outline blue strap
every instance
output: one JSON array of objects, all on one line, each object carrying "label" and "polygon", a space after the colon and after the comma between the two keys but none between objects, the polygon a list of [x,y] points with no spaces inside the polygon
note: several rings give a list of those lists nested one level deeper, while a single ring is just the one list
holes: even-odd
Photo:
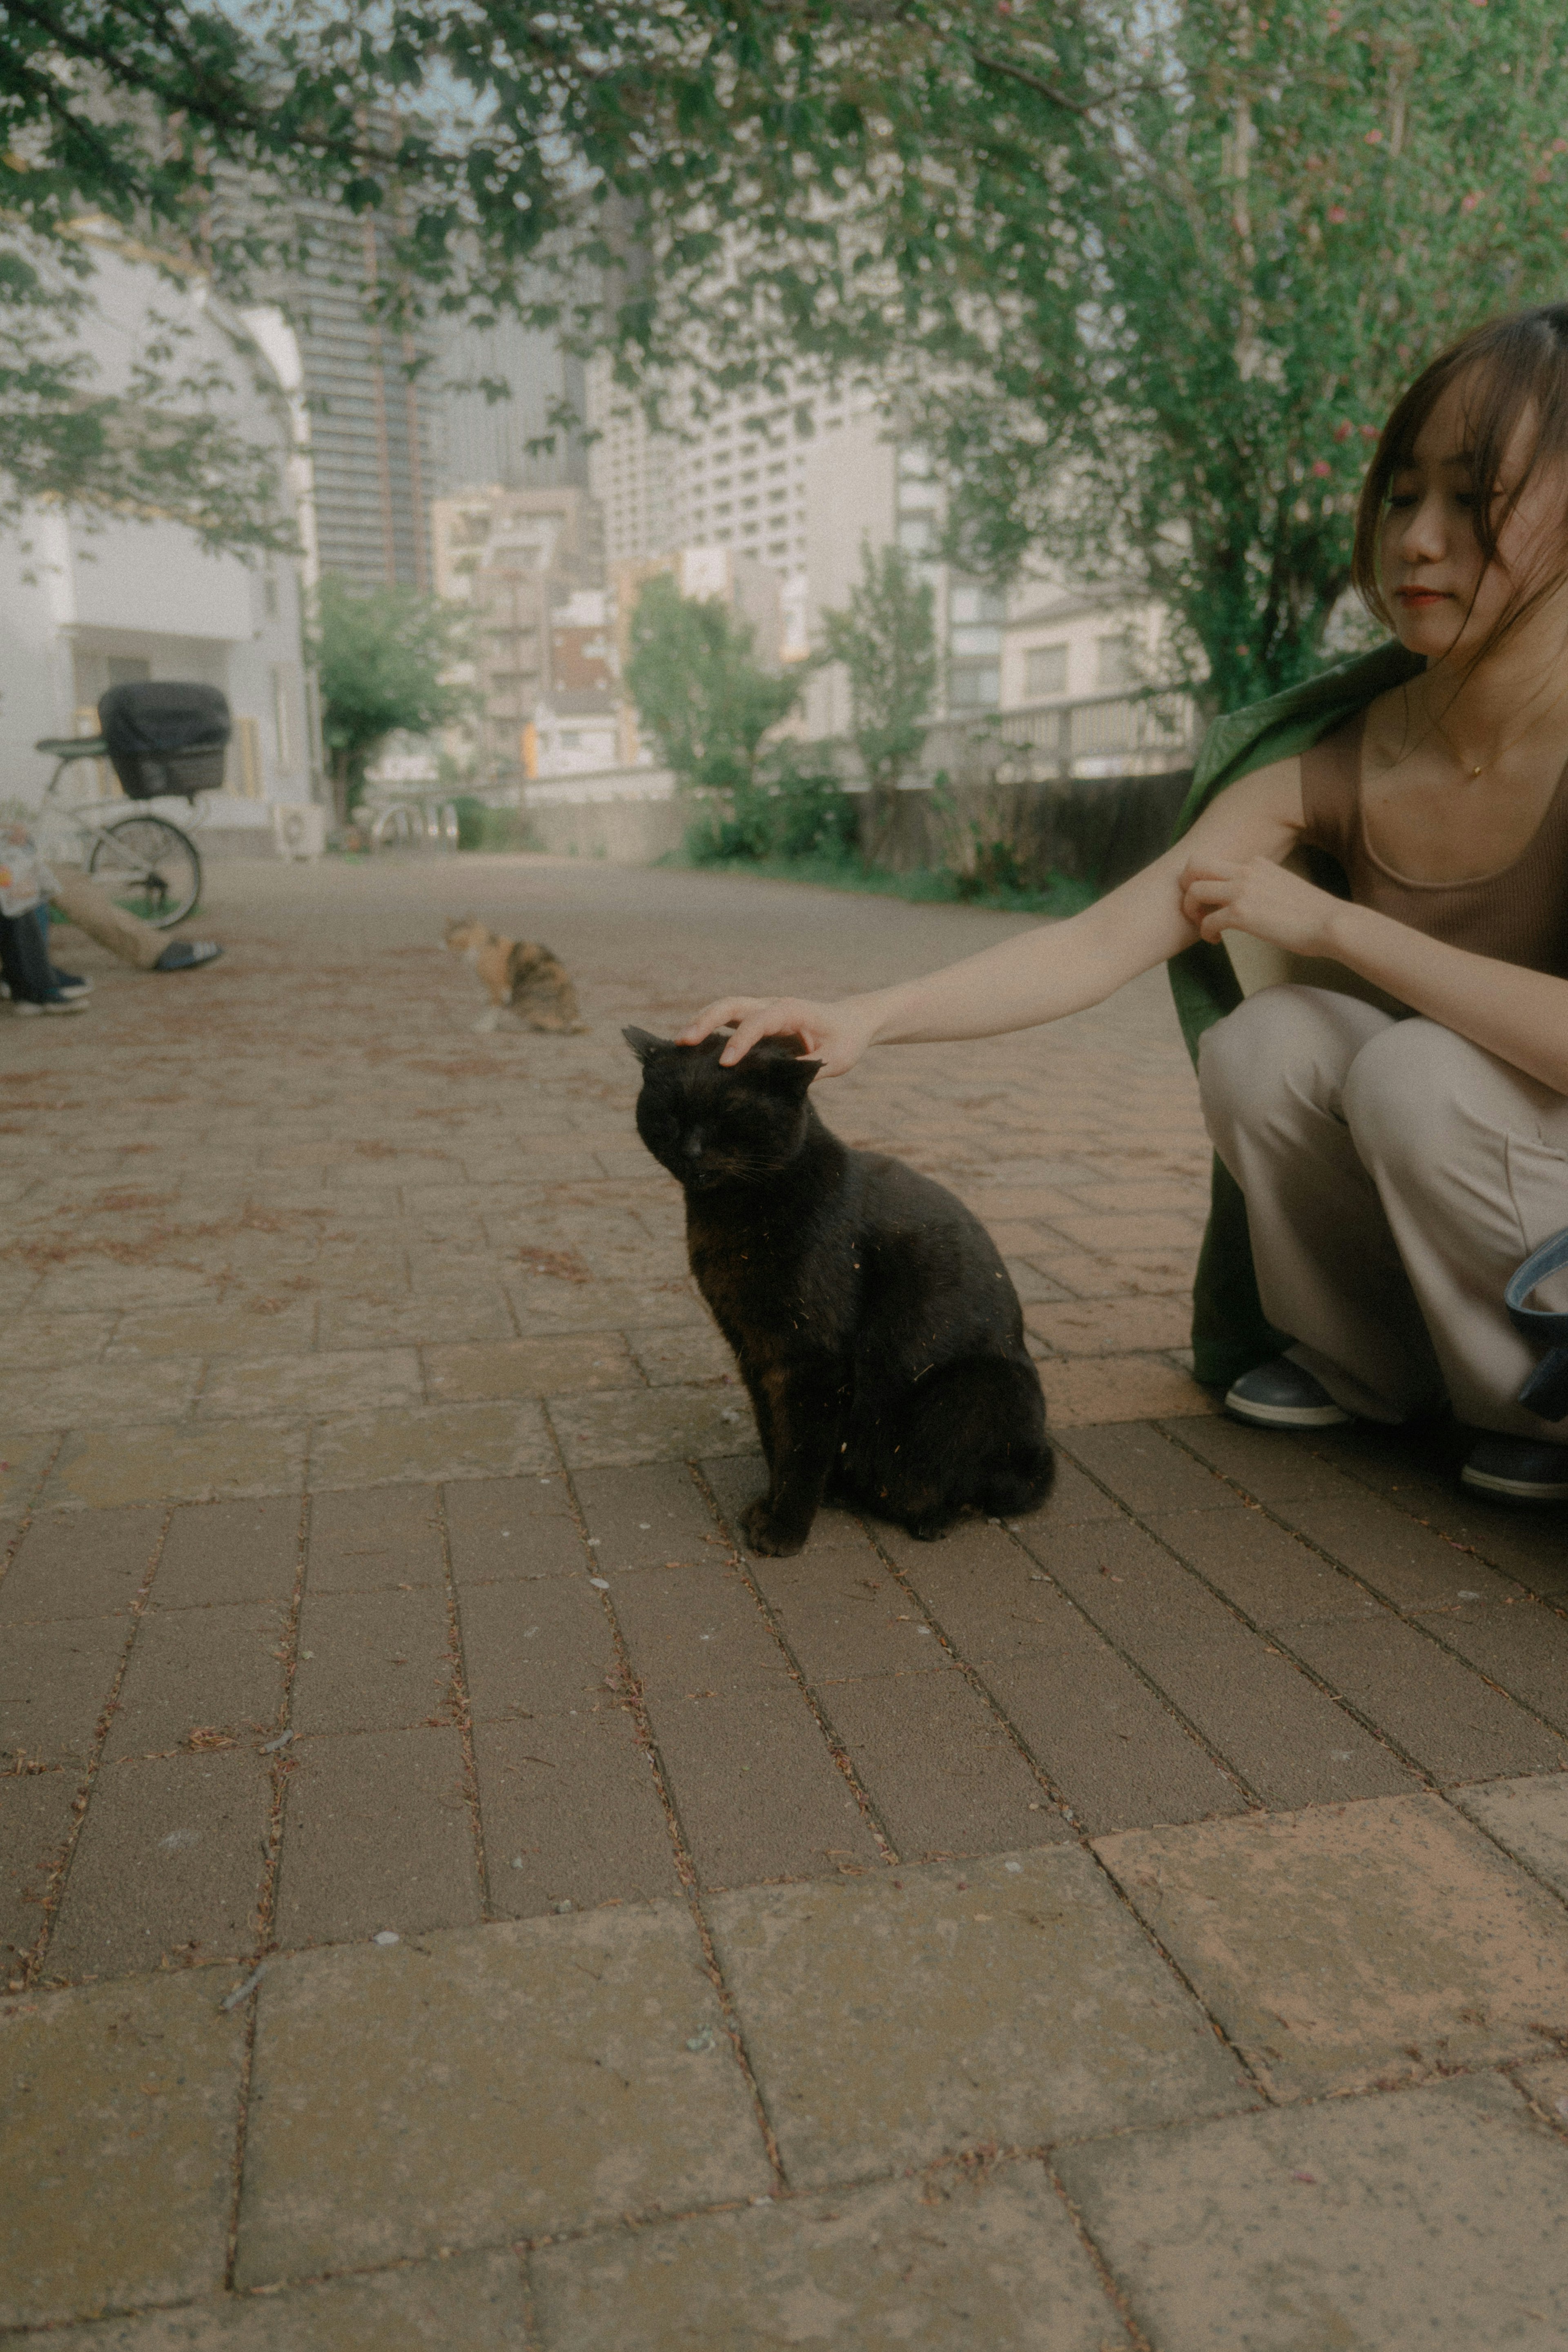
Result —
[{"label": "blue strap", "polygon": [[1557,1421],[1568,1416],[1568,1313],[1530,1308],[1524,1303],[1538,1285],[1568,1264],[1568,1231],[1567,1227],[1533,1252],[1515,1272],[1505,1290],[1505,1305],[1515,1328],[1534,1345],[1544,1345],[1548,1351],[1520,1391],[1519,1402],[1546,1421]]}]

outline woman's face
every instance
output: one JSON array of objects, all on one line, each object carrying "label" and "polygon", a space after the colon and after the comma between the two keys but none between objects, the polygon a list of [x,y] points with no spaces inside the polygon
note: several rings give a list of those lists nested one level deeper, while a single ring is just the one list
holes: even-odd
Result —
[{"label": "woman's face", "polygon": [[[1499,532],[1497,557],[1485,565],[1475,532],[1475,502],[1468,445],[1465,383],[1449,385],[1423,425],[1407,464],[1394,474],[1381,536],[1381,578],[1399,639],[1407,648],[1430,659],[1473,655],[1484,645],[1521,587],[1527,587],[1543,559],[1553,569],[1568,495],[1559,467],[1542,467],[1532,476]],[[1527,466],[1533,428],[1527,418],[1517,427],[1501,467],[1500,494],[1503,499]],[[1549,602],[1554,608],[1564,601],[1561,590]]]}]

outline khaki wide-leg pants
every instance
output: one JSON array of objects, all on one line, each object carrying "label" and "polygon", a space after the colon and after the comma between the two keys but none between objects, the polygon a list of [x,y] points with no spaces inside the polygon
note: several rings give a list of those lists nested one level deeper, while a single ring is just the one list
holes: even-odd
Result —
[{"label": "khaki wide-leg pants", "polygon": [[159,930],[116,906],[107,892],[78,871],[68,867],[57,870],[54,903],[66,919],[122,960],[143,971],[152,970],[170,942]]},{"label": "khaki wide-leg pants", "polygon": [[[1523,1258],[1568,1223],[1568,1100],[1432,1021],[1391,1014],[1333,991],[1285,984],[1261,990],[1202,1036],[1198,1079],[1208,1133],[1245,1196],[1261,1301],[1270,1321],[1295,1340],[1289,1351],[1344,1408],[1376,1421],[1399,1422],[1448,1399],[1458,1421],[1482,1430],[1568,1444],[1568,1421],[1551,1424],[1517,1404],[1518,1391],[1539,1359],[1506,1317],[1503,1288]],[[1568,1307],[1559,1276],[1531,1303]]]}]

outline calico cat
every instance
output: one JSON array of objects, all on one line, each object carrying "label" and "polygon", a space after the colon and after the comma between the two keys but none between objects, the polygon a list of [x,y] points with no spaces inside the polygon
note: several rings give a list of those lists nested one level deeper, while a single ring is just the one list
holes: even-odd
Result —
[{"label": "calico cat", "polygon": [[635,1120],[643,1143],[684,1186],[691,1271],[738,1361],[754,1407],[770,1480],[741,1521],[746,1542],[761,1554],[791,1555],[803,1546],[821,1502],[830,1496],[895,1522],[921,1539],[936,1538],[968,1508],[1009,1517],[1029,1511],[1046,1495],[1054,1471],[1039,1377],[1025,1347],[1020,1304],[998,1253],[977,1220],[949,1192],[892,1158],[852,1150],[824,1127],[807,1093],[818,1067],[797,1040],[765,1039],[731,1069],[719,1066],[724,1034],[685,1048],[631,1027],[622,1033],[643,1069]]},{"label": "calico cat", "polygon": [[475,1027],[481,1032],[495,1029],[503,1011],[510,1007],[534,1031],[583,1034],[574,989],[563,966],[549,949],[535,943],[509,941],[494,934],[474,916],[446,923],[444,941],[450,950],[464,956],[479,977],[492,1002]]}]

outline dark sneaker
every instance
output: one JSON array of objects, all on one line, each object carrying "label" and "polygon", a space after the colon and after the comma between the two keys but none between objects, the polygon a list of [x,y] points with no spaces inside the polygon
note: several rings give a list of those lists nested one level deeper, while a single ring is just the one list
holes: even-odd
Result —
[{"label": "dark sneaker", "polygon": [[1225,1398],[1226,1410],[1240,1421],[1268,1428],[1322,1428],[1346,1423],[1354,1417],[1336,1404],[1314,1376],[1288,1358],[1281,1357],[1249,1370],[1235,1382]]},{"label": "dark sneaker", "polygon": [[93,983],[90,979],[69,974],[53,967],[52,971],[54,992],[69,998],[84,998],[91,993]]},{"label": "dark sneaker", "polygon": [[219,958],[224,950],[216,942],[179,940],[172,942],[163,950],[152,969],[164,972],[196,969]]},{"label": "dark sneaker", "polygon": [[55,989],[45,999],[12,999],[12,1017],[33,1017],[47,1014],[84,1013],[89,1008],[85,996],[68,994]]},{"label": "dark sneaker", "polygon": [[1473,1449],[1462,1471],[1461,1482],[1466,1487],[1505,1499],[1525,1502],[1568,1501],[1568,1446],[1496,1434],[1483,1437]]}]

